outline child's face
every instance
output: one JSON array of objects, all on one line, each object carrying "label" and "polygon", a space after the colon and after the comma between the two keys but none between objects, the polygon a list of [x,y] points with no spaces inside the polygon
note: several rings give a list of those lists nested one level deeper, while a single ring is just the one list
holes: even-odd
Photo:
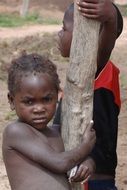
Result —
[{"label": "child's face", "polygon": [[30,125],[39,130],[40,130],[44,129],[47,125],[47,124],[52,118],[55,112],[57,99],[57,92],[54,86],[50,77],[50,76],[40,73],[42,74],[33,75],[35,74],[29,74],[21,79],[20,85],[20,89],[15,93],[14,97],[9,97],[10,104],[13,105],[13,106],[20,121],[24,122]]},{"label": "child's face", "polygon": [[59,49],[61,53],[62,56],[64,57],[68,57],[70,56],[70,52],[72,37],[73,23],[70,22],[72,21],[68,21],[67,15],[65,15],[63,21],[63,26],[61,30],[60,30],[58,34],[59,39],[58,46],[59,44]]}]

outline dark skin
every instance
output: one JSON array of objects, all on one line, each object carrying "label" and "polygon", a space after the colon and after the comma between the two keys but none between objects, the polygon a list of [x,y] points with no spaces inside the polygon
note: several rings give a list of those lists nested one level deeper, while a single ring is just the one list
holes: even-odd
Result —
[{"label": "dark skin", "polygon": [[[39,73],[35,75],[28,72],[27,76],[22,77],[19,85],[19,89],[13,95],[9,93],[8,96],[11,107],[11,109],[15,109],[16,113],[19,119],[7,126],[4,132],[3,139],[3,155],[8,177],[10,182],[11,188],[13,190],[24,190],[28,189],[33,190],[37,189],[40,190],[48,190],[51,186],[53,190],[59,189],[64,190],[70,189],[69,183],[67,179],[66,172],[76,165],[80,163],[87,155],[91,151],[93,146],[95,142],[95,132],[89,126],[83,136],[83,142],[76,148],[67,152],[65,152],[63,143],[62,139],[56,131],[52,129],[47,126],[48,123],[52,118],[55,112],[58,95],[58,93],[53,84],[51,78],[48,74]],[[81,152],[83,148],[85,151]]]},{"label": "dark skin", "polygon": [[[97,71],[96,76],[99,74],[106,64],[107,62],[110,58],[111,53],[114,47],[117,35],[117,15],[116,10],[111,1],[109,0],[79,0],[81,1],[77,2],[77,6],[82,16],[83,16],[89,19],[93,19],[98,21],[101,22],[101,27],[99,37],[99,42],[97,60]],[[63,22],[63,26],[62,30],[58,33],[59,39],[59,49],[63,57],[69,57],[70,55],[70,51],[72,38],[73,26],[73,10],[71,10],[67,9],[64,16]],[[93,174],[95,170],[96,166],[94,160],[90,157],[83,161],[82,163],[79,167],[76,174],[71,180],[76,182],[79,181],[86,181],[90,178],[97,179],[110,179],[114,178],[114,176],[100,175]]]}]

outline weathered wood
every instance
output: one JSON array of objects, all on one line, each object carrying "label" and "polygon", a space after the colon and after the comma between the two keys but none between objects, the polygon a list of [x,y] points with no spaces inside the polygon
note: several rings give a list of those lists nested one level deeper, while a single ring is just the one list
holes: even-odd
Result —
[{"label": "weathered wood", "polygon": [[[76,1],[75,3],[74,20],[74,25],[72,45],[71,49],[70,62],[69,68],[67,74],[66,83],[64,91],[64,96],[62,108],[62,135],[64,140],[65,146],[66,151],[75,147],[81,142],[82,137],[87,125],[88,127],[91,119],[92,119],[93,105],[93,88],[95,75],[97,64],[96,62],[97,58],[98,40],[99,32],[99,28],[100,24],[96,21],[86,19],[86,18],[82,17],[77,9]],[[73,190],[77,190],[81,189],[81,186],[74,185]]]},{"label": "weathered wood", "polygon": [[22,17],[26,17],[26,16],[28,12],[29,4],[30,0],[22,0],[22,3],[20,11],[20,16]]}]

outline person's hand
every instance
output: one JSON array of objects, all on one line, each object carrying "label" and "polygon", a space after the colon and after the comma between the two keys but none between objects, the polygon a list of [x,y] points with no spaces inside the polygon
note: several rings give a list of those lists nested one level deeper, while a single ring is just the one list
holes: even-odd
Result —
[{"label": "person's hand", "polygon": [[80,0],[77,2],[78,8],[78,9],[82,15],[83,16],[90,19],[95,19],[101,22],[106,22],[104,21],[112,20],[113,16],[114,18],[114,13],[116,13],[116,10],[114,6],[113,5],[111,0]]},{"label": "person's hand", "polygon": [[64,92],[63,94],[63,90],[64,89],[60,88],[58,94],[58,100],[59,102],[62,98],[63,100]]},{"label": "person's hand", "polygon": [[89,180],[89,179],[95,171],[95,163],[93,159],[89,157],[90,158],[88,158],[83,162],[80,164],[75,175],[70,179],[72,183],[73,182],[81,182],[82,184]]},{"label": "person's hand", "polygon": [[95,145],[96,139],[96,134],[94,129],[93,128],[93,120],[91,120],[90,124],[87,128],[86,126],[86,129],[83,135],[83,142],[88,146],[86,147],[89,151],[90,152],[91,152],[94,145]]}]

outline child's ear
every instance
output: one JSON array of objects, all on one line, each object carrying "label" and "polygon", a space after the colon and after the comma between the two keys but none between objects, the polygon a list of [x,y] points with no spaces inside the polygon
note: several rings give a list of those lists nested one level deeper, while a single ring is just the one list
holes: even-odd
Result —
[{"label": "child's ear", "polygon": [[15,109],[14,102],[14,98],[9,92],[8,95],[7,94],[8,98],[8,99],[10,106],[11,110],[13,111]]}]

